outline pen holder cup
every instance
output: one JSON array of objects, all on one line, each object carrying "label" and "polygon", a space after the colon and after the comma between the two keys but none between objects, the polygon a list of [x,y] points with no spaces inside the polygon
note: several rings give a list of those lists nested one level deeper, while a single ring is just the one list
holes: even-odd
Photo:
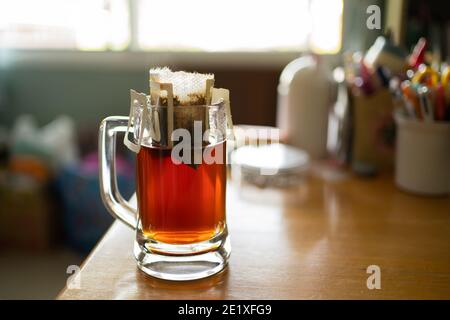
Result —
[{"label": "pen holder cup", "polygon": [[396,113],[395,118],[397,126],[395,176],[397,186],[406,191],[421,195],[446,195],[450,194],[450,122],[424,122],[413,119],[409,119],[402,114]]}]

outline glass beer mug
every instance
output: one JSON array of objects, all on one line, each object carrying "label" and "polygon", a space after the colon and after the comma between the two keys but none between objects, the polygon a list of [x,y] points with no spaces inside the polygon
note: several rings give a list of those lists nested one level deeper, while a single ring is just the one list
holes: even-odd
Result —
[{"label": "glass beer mug", "polygon": [[[100,187],[103,202],[111,214],[135,230],[134,253],[139,268],[148,275],[167,280],[192,280],[206,277],[221,271],[226,266],[231,250],[226,221],[226,116],[223,102],[209,105],[181,106],[172,107],[153,105],[149,96],[131,91],[131,109],[129,117],[115,116],[104,119],[99,129]],[[123,198],[118,190],[115,165],[116,136],[118,132],[125,132],[124,143],[136,153],[136,186],[137,208]]]}]

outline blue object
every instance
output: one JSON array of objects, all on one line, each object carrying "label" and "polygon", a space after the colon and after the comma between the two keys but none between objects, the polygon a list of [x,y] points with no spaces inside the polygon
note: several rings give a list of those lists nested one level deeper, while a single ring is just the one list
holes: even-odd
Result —
[{"label": "blue object", "polygon": [[[109,227],[114,219],[105,208],[102,202],[99,189],[98,162],[93,171],[92,156],[88,156],[86,161],[77,165],[63,168],[57,179],[57,184],[62,198],[63,210],[63,225],[65,237],[68,245],[82,252],[89,252]],[[135,189],[134,174],[134,170],[133,165],[124,160],[118,159],[120,163],[118,166],[118,185],[121,192],[125,197],[131,197]]]}]

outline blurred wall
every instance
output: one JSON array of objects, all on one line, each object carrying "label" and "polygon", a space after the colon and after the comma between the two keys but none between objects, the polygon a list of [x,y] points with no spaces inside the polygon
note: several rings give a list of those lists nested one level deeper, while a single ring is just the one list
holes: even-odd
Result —
[{"label": "blurred wall", "polygon": [[13,68],[5,70],[2,77],[3,97],[1,107],[1,123],[9,126],[18,115],[26,113],[34,115],[40,124],[45,124],[61,114],[66,114],[72,117],[80,127],[98,125],[101,119],[108,115],[126,115],[128,111],[129,98],[128,93],[129,87],[143,90],[146,83],[146,71],[136,72],[123,70],[117,71],[97,70],[93,69],[89,70],[59,67],[46,70],[42,68]]},{"label": "blurred wall", "polygon": [[[343,17],[344,21],[343,26],[343,41],[342,50],[344,51],[348,50],[355,51],[367,50],[373,43],[378,36],[382,34],[382,30],[369,30],[366,26],[366,22],[369,15],[367,13],[367,8],[371,5],[376,5],[380,7],[381,11],[381,26],[385,26],[386,11],[385,0],[344,0],[344,12]],[[399,1],[397,0],[387,0],[390,1]]]},{"label": "blurred wall", "polygon": [[[66,114],[74,118],[79,128],[89,128],[98,125],[101,119],[109,115],[127,115],[129,111],[129,89],[132,88],[144,92],[148,92],[148,69],[144,66],[140,71],[133,68],[116,68],[112,66],[110,70],[95,67],[88,69],[84,66],[76,68],[72,66],[54,66],[48,69],[43,68],[38,65],[25,68],[17,66],[3,70],[0,85],[3,98],[0,104],[1,124],[10,126],[18,115],[26,113],[34,115],[40,124],[45,124],[61,114]],[[233,116],[236,123],[275,125],[276,105],[276,89],[281,67],[257,69],[245,68],[235,68],[229,69],[209,67],[197,68],[190,66],[185,70],[195,70],[201,72],[211,72],[215,74],[217,87],[224,87],[231,90],[232,108]],[[179,64],[175,69],[185,69]]]}]

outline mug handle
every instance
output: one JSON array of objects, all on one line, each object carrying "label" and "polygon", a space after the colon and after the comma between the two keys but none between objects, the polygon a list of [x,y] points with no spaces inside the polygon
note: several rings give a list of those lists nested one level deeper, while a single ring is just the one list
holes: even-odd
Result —
[{"label": "mug handle", "polygon": [[126,132],[127,130],[129,117],[119,116],[112,116],[104,119],[101,124],[99,130],[99,173],[100,193],[104,204],[109,212],[116,218],[120,220],[130,227],[136,230],[137,224],[137,210],[131,206],[129,202],[125,200],[119,191],[117,183],[115,153],[116,155],[116,137],[118,132]]}]

